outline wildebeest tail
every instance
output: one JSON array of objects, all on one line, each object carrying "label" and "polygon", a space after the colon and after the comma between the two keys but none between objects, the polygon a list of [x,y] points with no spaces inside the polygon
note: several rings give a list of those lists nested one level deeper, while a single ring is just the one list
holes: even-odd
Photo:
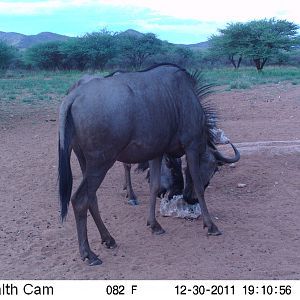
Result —
[{"label": "wildebeest tail", "polygon": [[72,148],[71,145],[74,132],[74,128],[72,116],[70,110],[73,102],[71,98],[67,98],[61,106],[60,111],[59,139],[58,152],[59,157],[58,170],[59,189],[60,207],[61,218],[63,222],[67,215],[68,208],[71,196],[73,180],[70,161],[71,152]]}]

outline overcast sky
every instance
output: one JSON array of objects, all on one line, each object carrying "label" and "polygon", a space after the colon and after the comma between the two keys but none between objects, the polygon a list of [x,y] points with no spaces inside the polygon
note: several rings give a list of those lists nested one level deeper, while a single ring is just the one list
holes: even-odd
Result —
[{"label": "overcast sky", "polygon": [[100,30],[105,28],[111,31],[123,31],[129,29],[134,29],[144,33],[149,32],[155,33],[160,39],[175,43],[183,43],[187,44],[196,43],[207,40],[210,35],[217,33],[217,28],[224,28],[228,22],[244,22],[250,20],[268,18],[286,19],[300,25],[300,0],[294,0],[179,0],[72,0],[48,0],[43,1],[33,0],[13,1],[0,1],[0,31],[9,32],[17,32],[25,34],[35,34],[46,31],[73,36],[80,36],[86,33]]}]

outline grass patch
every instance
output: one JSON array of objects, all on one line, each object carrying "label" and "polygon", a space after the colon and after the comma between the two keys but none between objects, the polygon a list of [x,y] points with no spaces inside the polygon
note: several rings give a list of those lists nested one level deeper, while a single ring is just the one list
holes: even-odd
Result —
[{"label": "grass patch", "polygon": [[259,73],[254,67],[249,67],[247,68],[241,68],[236,70],[229,68],[214,69],[208,70],[203,70],[206,80],[217,86],[227,86],[226,90],[237,89],[246,89],[251,87],[255,85],[264,84],[279,83],[285,81],[290,81],[294,84],[299,84],[300,80],[300,68],[292,67],[266,67]]},{"label": "grass patch", "polygon": [[246,81],[241,80],[237,80],[233,82],[229,85],[229,90],[234,89],[246,89],[250,88],[250,84]]},{"label": "grass patch", "polygon": [[35,100],[34,98],[30,96],[27,96],[22,98],[22,102],[28,104],[33,104]]},{"label": "grass patch", "polygon": [[69,87],[83,75],[81,72],[50,72],[42,71],[38,72],[22,71],[11,71],[7,74],[3,75],[0,79],[0,101],[18,101],[22,103],[34,103],[54,101],[60,101],[65,95]]},{"label": "grass patch", "polygon": [[[7,102],[16,102],[30,104],[57,102],[61,101],[69,87],[84,74],[78,71],[64,72],[53,72],[41,71],[37,72],[25,71],[11,71],[5,74],[0,74],[0,101]],[[225,90],[248,89],[257,84],[278,83],[285,81],[289,81],[294,85],[300,84],[300,68],[290,67],[265,67],[262,72],[257,72],[254,66],[237,70],[230,68],[203,70],[207,82],[219,86],[225,86]]]}]

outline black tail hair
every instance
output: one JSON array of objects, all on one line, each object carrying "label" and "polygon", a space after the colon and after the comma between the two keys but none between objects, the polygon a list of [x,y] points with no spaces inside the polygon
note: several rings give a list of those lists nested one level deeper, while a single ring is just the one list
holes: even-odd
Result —
[{"label": "black tail hair", "polygon": [[58,151],[59,157],[58,171],[59,187],[60,204],[61,212],[61,220],[64,221],[67,215],[69,203],[71,197],[73,180],[70,162],[71,150],[71,144],[73,133],[73,123],[72,116],[70,112],[70,107],[69,105],[66,115],[64,126],[65,126],[64,131],[64,143],[63,148],[60,142],[60,136],[59,139]]}]

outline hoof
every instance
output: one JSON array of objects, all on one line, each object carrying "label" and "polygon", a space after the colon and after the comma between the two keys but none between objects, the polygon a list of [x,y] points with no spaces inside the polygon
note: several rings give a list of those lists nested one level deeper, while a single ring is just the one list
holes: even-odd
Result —
[{"label": "hoof", "polygon": [[150,228],[152,229],[152,233],[158,235],[164,234],[165,232],[166,231],[162,228],[159,229],[155,228]]},{"label": "hoof", "polygon": [[102,263],[102,262],[98,257],[94,257],[94,258],[88,260],[89,267],[90,266],[94,266],[103,264]]},{"label": "hoof", "polygon": [[222,235],[222,232],[218,230],[217,231],[213,231],[213,232],[208,231],[207,235],[212,236],[217,236]]},{"label": "hoof", "polygon": [[93,266],[102,264],[102,262],[94,252],[90,251],[84,251],[86,252],[82,253],[81,257],[84,262],[87,258],[88,264],[89,266]]},{"label": "hoof", "polygon": [[148,220],[147,225],[148,227],[149,225],[151,229],[153,234],[160,235],[165,233],[165,231],[157,221],[155,221],[155,222],[152,226]]},{"label": "hoof", "polygon": [[114,239],[111,237],[110,239],[104,240],[103,239],[102,244],[106,244],[104,245],[109,249],[117,248],[116,247],[117,245]]},{"label": "hoof", "polygon": [[208,230],[207,235],[214,236],[222,235],[222,233],[217,227],[215,224],[211,224],[213,225],[209,227]]},{"label": "hoof", "polygon": [[136,199],[129,199],[128,202],[128,204],[134,206],[139,205],[139,201]]}]

